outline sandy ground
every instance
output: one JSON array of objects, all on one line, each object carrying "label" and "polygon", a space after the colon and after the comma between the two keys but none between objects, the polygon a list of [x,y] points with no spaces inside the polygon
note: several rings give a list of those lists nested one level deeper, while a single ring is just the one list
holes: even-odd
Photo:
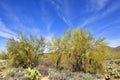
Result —
[{"label": "sandy ground", "polygon": [[47,77],[42,77],[42,79],[40,80],[49,80],[49,78]]}]

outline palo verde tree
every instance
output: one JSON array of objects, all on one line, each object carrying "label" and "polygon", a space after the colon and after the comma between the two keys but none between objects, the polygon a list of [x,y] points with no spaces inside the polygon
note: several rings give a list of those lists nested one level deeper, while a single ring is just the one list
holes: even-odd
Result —
[{"label": "palo verde tree", "polygon": [[76,29],[71,32],[69,29],[66,33],[62,38],[55,38],[51,44],[51,45],[50,49],[54,50],[56,54],[60,54],[58,56],[58,58],[56,62],[57,66],[63,63],[63,64],[67,64],[73,71],[78,71],[91,72],[93,73],[103,71],[103,68],[104,62],[107,56],[108,52],[107,45],[104,41],[104,38],[95,39],[92,34],[88,31],[85,31],[81,29],[80,30]]},{"label": "palo verde tree", "polygon": [[15,38],[17,39],[13,38],[9,39],[7,43],[7,50],[10,55],[11,53],[10,59],[11,57],[10,63],[12,66],[17,67],[23,67],[25,68],[37,66],[38,62],[38,54],[40,54],[44,52],[45,46],[45,39],[42,37],[39,39],[36,37],[32,35],[30,36],[29,37],[22,33],[21,33]]}]

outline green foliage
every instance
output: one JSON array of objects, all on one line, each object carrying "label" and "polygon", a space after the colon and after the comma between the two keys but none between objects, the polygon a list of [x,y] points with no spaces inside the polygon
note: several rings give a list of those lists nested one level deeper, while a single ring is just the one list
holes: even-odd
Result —
[{"label": "green foliage", "polygon": [[92,80],[96,80],[91,74],[87,73],[84,75],[83,76],[81,80],[89,80],[87,79]]},{"label": "green foliage", "polygon": [[38,70],[29,68],[27,69],[28,73],[29,74],[25,74],[25,77],[29,78],[31,80],[39,80],[41,76],[41,75]]},{"label": "green foliage", "polygon": [[0,59],[5,60],[5,59],[9,59],[9,55],[7,53],[3,52],[1,53],[0,54]]},{"label": "green foliage", "polygon": [[49,74],[49,79],[52,80],[98,80],[96,75],[93,75],[89,73],[85,73],[75,72],[61,72],[61,73],[54,71],[50,71],[48,72]]},{"label": "green foliage", "polygon": [[106,80],[108,78],[120,78],[120,69],[119,68],[111,67],[113,66],[109,66],[106,68],[106,72],[107,74],[105,76]]},{"label": "green foliage", "polygon": [[120,52],[111,52],[111,54],[110,54],[112,59],[120,59]]},{"label": "green foliage", "polygon": [[34,68],[35,69],[27,68],[29,69],[17,68],[10,68],[9,70],[8,68],[6,79],[7,77],[7,80],[11,79],[12,80],[39,80],[41,76],[41,75],[38,70]]},{"label": "green foliage", "polygon": [[16,73],[16,71],[12,69],[8,69],[7,74],[8,72],[8,76],[14,77]]},{"label": "green foliage", "polygon": [[45,44],[44,39],[42,36],[41,39],[37,39],[36,37],[32,35],[29,37],[28,37],[24,34],[19,34],[17,38],[18,39],[14,39],[14,38],[8,40],[7,46],[7,50],[10,55],[11,53],[11,59],[10,57],[11,61],[10,59],[10,65],[16,67],[23,67],[25,68],[37,66],[38,62],[38,54],[42,54],[44,52]]},{"label": "green foliage", "polygon": [[[65,65],[65,63],[69,67],[74,71],[80,71],[96,73],[97,72],[101,72],[105,70],[103,70],[104,68],[104,62],[107,56],[108,56],[108,52],[107,45],[104,41],[104,38],[100,38],[96,40],[94,39],[92,34],[88,31],[83,31],[81,28],[80,30],[76,29],[72,32],[72,34],[70,30],[67,31],[65,35],[61,38],[55,38],[51,44],[50,50],[54,51],[57,55],[58,53],[58,58],[56,62],[57,62],[56,64],[61,65]],[[59,64],[58,63],[59,60]]]}]

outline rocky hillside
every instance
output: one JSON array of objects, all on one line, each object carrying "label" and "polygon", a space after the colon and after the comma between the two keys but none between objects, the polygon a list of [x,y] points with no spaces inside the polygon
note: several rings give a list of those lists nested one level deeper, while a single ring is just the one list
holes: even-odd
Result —
[{"label": "rocky hillside", "polygon": [[116,47],[108,47],[111,52],[120,52],[120,46]]}]

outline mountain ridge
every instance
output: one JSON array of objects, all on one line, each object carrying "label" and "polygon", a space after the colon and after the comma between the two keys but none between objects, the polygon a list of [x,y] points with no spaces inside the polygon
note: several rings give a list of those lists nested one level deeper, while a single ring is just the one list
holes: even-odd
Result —
[{"label": "mountain ridge", "polygon": [[112,52],[120,52],[120,46],[114,47],[112,47],[108,46],[108,49]]}]

